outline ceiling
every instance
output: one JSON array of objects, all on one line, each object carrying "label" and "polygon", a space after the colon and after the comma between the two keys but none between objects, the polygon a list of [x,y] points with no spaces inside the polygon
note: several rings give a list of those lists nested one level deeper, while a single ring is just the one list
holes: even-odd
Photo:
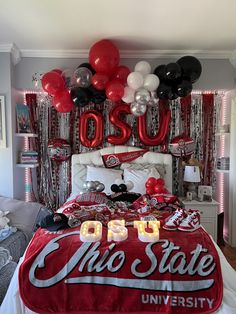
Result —
[{"label": "ceiling", "polygon": [[121,51],[135,51],[139,53],[168,53],[181,51],[225,55],[236,49],[236,0],[217,1],[213,0],[148,0],[144,1],[138,0],[62,0],[0,0],[1,7],[0,12],[0,48],[7,44],[14,43],[25,57],[36,52],[55,51],[74,51],[87,52],[93,43],[104,38],[112,40]]}]

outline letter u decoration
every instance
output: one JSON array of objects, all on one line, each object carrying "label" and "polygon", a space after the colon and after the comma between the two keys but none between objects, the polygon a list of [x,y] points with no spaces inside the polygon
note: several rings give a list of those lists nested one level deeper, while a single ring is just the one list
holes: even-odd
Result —
[{"label": "letter u decoration", "polygon": [[158,132],[153,136],[148,135],[147,131],[148,129],[146,123],[146,118],[147,114],[146,113],[142,116],[138,117],[137,122],[137,127],[138,133],[140,140],[144,145],[151,146],[156,146],[161,144],[164,140],[168,132],[170,119],[171,117],[171,113],[169,109],[167,110],[159,110],[160,113],[159,128]]}]

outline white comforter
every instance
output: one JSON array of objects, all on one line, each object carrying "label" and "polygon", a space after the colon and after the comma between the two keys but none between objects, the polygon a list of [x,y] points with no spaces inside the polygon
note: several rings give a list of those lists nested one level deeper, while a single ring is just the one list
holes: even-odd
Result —
[{"label": "white comforter", "polygon": [[[224,288],[223,301],[221,306],[216,313],[225,314],[236,314],[236,272],[230,265],[225,258],[219,247],[216,245],[217,250],[221,261],[222,272],[224,284]],[[4,300],[0,308],[0,314],[36,314],[32,311],[25,306],[22,301],[19,294],[18,281],[18,273],[20,262],[15,272]]]}]

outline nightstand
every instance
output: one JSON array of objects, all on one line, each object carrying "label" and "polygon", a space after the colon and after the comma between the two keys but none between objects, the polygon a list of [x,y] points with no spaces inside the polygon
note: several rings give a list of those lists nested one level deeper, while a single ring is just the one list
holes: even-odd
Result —
[{"label": "nightstand", "polygon": [[211,202],[202,201],[202,202],[195,200],[189,201],[183,198],[180,198],[186,209],[194,209],[199,210],[201,217],[201,223],[202,225],[205,229],[213,238],[216,243],[217,241],[217,222],[219,207],[219,203],[214,200]]}]

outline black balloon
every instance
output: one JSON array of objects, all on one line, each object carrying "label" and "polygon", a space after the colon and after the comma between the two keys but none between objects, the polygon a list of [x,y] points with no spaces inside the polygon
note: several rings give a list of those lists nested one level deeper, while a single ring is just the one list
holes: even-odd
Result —
[{"label": "black balloon", "polygon": [[192,89],[192,83],[190,81],[186,80],[182,80],[182,82],[180,82],[180,83],[176,85],[176,89],[175,89],[178,96],[181,97],[185,97],[191,93]]},{"label": "black balloon", "polygon": [[83,63],[79,65],[78,68],[83,67],[84,67],[88,69],[93,73],[91,74],[95,74],[96,72],[89,63]]},{"label": "black balloon", "polygon": [[174,100],[178,98],[179,96],[178,97],[177,93],[175,93],[174,89],[173,91],[173,87],[171,93],[169,93],[169,98],[167,99],[172,100]]},{"label": "black balloon", "polygon": [[157,75],[161,82],[162,81],[165,79],[166,71],[166,65],[159,65],[159,66],[155,68],[154,73],[156,75]]},{"label": "black balloon", "polygon": [[127,192],[127,186],[124,184],[120,184],[119,187],[119,192]]},{"label": "black balloon", "polygon": [[71,89],[71,98],[75,105],[79,107],[83,107],[87,105],[89,103],[91,99],[91,95],[88,89],[81,88],[79,87],[74,87],[76,88]]},{"label": "black balloon", "polygon": [[177,61],[182,70],[182,76],[183,78],[187,78],[192,83],[196,82],[199,78],[201,74],[202,70],[202,67],[200,61],[196,58],[192,56],[185,56],[181,58]]},{"label": "black balloon", "polygon": [[92,86],[91,85],[88,89],[91,95],[91,102],[96,103],[94,104],[99,104],[103,102],[107,99],[105,92],[106,91],[101,91],[96,89]]},{"label": "black balloon", "polygon": [[116,184],[112,184],[111,187],[111,191],[116,193],[119,192],[119,186]]},{"label": "black balloon", "polygon": [[168,65],[167,63],[165,75],[165,79],[173,81],[175,81],[181,77],[181,69],[180,65],[179,65],[176,63],[169,63]]},{"label": "black balloon", "polygon": [[161,83],[158,87],[156,92],[158,97],[159,98],[163,100],[167,100],[170,98],[168,97],[172,95],[172,88],[171,86],[164,83]]}]

